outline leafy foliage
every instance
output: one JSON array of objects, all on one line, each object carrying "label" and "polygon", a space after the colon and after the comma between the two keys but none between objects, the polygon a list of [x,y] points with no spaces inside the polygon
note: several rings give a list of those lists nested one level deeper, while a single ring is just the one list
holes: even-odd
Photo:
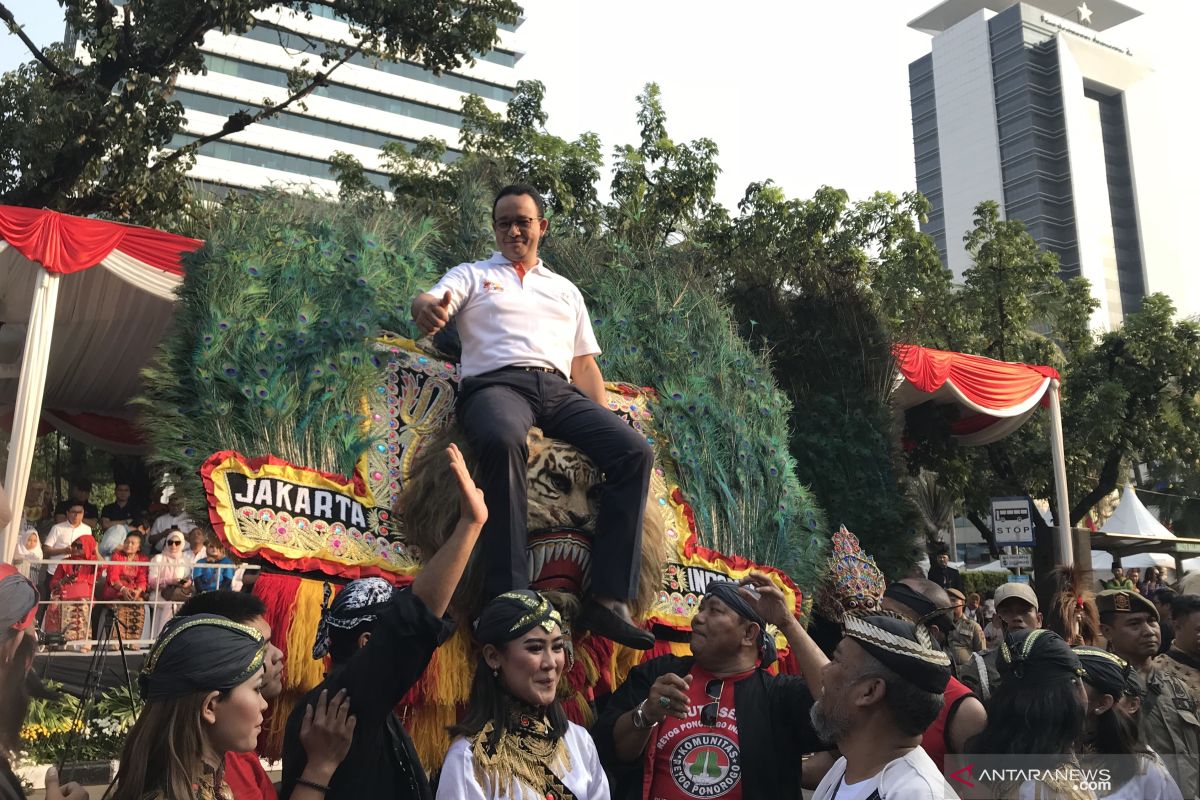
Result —
[{"label": "leafy foliage", "polygon": [[673,234],[684,234],[712,208],[719,169],[716,162],[717,146],[711,139],[702,138],[689,143],[677,143],[666,132],[666,117],[658,84],[648,83],[637,99],[639,107],[637,118],[640,128],[640,144],[619,146],[614,149],[614,175],[611,186],[612,200],[605,216],[609,229],[621,238],[642,246],[666,243]]},{"label": "leafy foliage", "polygon": [[148,409],[140,421],[155,449],[155,458],[177,476],[191,508],[206,504],[198,470],[206,458],[218,450],[234,449],[250,457],[272,454],[305,466],[347,476],[370,443],[359,403],[373,384],[377,369],[367,337],[385,328],[413,335],[407,306],[417,287],[430,285],[437,269],[428,254],[433,232],[429,221],[391,213],[366,217],[306,198],[270,195],[239,199],[218,215],[202,249],[189,260],[173,330],[163,342],[154,363],[144,371],[145,393],[137,402]]},{"label": "leafy foliage", "polygon": [[774,380],[768,360],[738,335],[729,307],[711,292],[708,278],[697,268],[699,253],[689,247],[658,247],[642,253],[622,243],[587,241],[559,237],[545,254],[556,270],[573,280],[587,297],[595,331],[604,351],[598,361],[607,378],[655,388],[659,396],[652,409],[658,427],[666,437],[686,496],[695,511],[701,544],[779,567],[805,586],[814,586],[825,547],[825,519],[811,493],[799,483],[787,440],[788,400]]},{"label": "leafy foliage", "polygon": [[[80,53],[57,46],[42,50],[25,40],[35,59],[0,79],[0,202],[170,227],[195,209],[185,176],[197,145],[226,136],[303,99],[342,63],[358,53],[416,61],[436,72],[457,66],[495,44],[497,23],[514,22],[521,8],[512,0],[393,2],[389,0],[294,0],[277,4],[276,0],[135,0],[119,5],[108,1],[62,0],[65,15],[78,43]],[[173,81],[178,74],[203,72],[202,42],[207,33],[241,34],[256,25],[256,14],[278,6],[306,15],[315,7],[332,7],[350,23],[357,38],[347,44],[329,44],[320,55],[320,68],[306,63],[290,75],[287,93],[266,106],[246,108],[230,115],[219,130],[175,152],[166,150],[182,119],[182,105],[171,97]],[[19,20],[0,2],[0,19],[18,33]]]},{"label": "leafy foliage", "polygon": [[[1200,325],[1175,319],[1171,300],[1158,294],[1145,298],[1140,310],[1127,314],[1123,325],[1096,338],[1087,328],[1096,304],[1084,279],[1060,280],[1055,256],[1039,249],[1020,221],[1000,221],[996,205],[986,202],[977,208],[975,227],[966,238],[975,263],[964,275],[965,285],[951,296],[953,328],[927,329],[923,343],[1014,361],[1052,365],[1062,374],[1063,422],[1071,505],[1070,524],[1078,524],[1098,501],[1121,485],[1134,463],[1168,464],[1170,473],[1188,475],[1200,474]],[[909,452],[910,464],[936,470],[942,483],[962,497],[977,526],[981,526],[991,495],[1019,494],[1050,498],[1053,488],[1045,415],[1036,415],[1006,440],[981,448],[956,448],[949,438],[949,419],[937,409],[917,408],[908,414],[908,435],[916,446]],[[1049,530],[1035,514],[1038,542],[1049,542]],[[1043,563],[1049,557],[1041,546]]]},{"label": "leafy foliage", "polygon": [[[603,161],[598,136],[587,132],[572,142],[549,133],[544,126],[548,118],[542,107],[546,87],[539,81],[519,81],[504,115],[492,111],[477,95],[463,98],[460,142],[465,154],[448,165],[441,163],[446,147],[437,139],[426,139],[410,151],[397,143],[383,148],[396,207],[436,218],[446,231],[458,231],[458,238],[471,248],[449,248],[463,259],[475,257],[491,240],[490,227],[478,213],[485,209],[489,215],[492,192],[507,183],[520,182],[537,186],[547,202],[547,213],[556,232],[590,234],[599,230],[602,210],[596,193]],[[335,168],[342,201],[375,206],[387,202],[382,192],[366,180],[362,164],[348,154],[338,153]]]},{"label": "leafy foliage", "polygon": [[[851,525],[885,572],[896,577],[917,559],[917,514],[905,491],[903,466],[888,400],[893,380],[892,343],[879,297],[870,289],[878,284],[896,298],[894,315],[920,308],[928,301],[911,285],[943,271],[914,224],[924,201],[914,195],[901,198],[883,194],[853,205],[844,192],[823,186],[810,200],[788,199],[770,182],[751,185],[739,205],[739,215],[723,224],[711,216],[703,229],[714,273],[720,275],[741,324],[742,332],[771,353],[774,373],[791,402],[791,450],[797,462],[797,478],[809,488],[834,521]],[[924,260],[905,261],[908,283],[904,288],[897,276],[899,254],[912,251],[924,255]]]},{"label": "leafy foliage", "polygon": [[61,691],[62,686],[47,681],[47,687],[60,692],[54,699],[32,699],[20,732],[21,748],[19,760],[27,764],[55,764],[65,756],[72,760],[79,761],[115,759],[119,757],[127,734],[141,708],[141,701],[125,687],[116,687],[100,695],[84,721],[77,720],[79,700],[71,695]]},{"label": "leafy foliage", "polygon": [[997,571],[966,570],[960,573],[963,581],[963,590],[966,595],[972,592],[978,592],[984,598],[989,592],[993,592],[1002,585],[1006,583],[1011,573],[1007,570]]}]

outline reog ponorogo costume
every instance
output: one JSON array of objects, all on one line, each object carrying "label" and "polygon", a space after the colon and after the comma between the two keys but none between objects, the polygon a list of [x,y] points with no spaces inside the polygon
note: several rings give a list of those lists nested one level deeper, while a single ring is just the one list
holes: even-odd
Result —
[{"label": "reog ponorogo costume", "polygon": [[[377,576],[403,586],[454,526],[458,502],[435,455],[446,440],[459,442],[452,417],[460,373],[454,359],[429,341],[414,341],[407,317],[408,300],[437,276],[427,225],[390,214],[364,219],[320,209],[314,214],[297,199],[243,199],[217,223],[204,248],[187,260],[175,327],[147,375],[142,424],[160,462],[172,472],[192,515],[206,515],[232,554],[263,565],[253,591],[266,602],[275,642],[286,654],[284,694],[273,711],[263,750],[274,754],[291,705],[320,680],[326,668],[311,652],[326,585],[335,590],[354,577]],[[566,708],[573,720],[588,722],[592,697],[611,690],[642,657],[687,652],[682,635],[710,579],[769,572],[799,612],[803,597],[795,583],[812,585],[827,556],[821,514],[796,480],[787,447],[786,405],[763,360],[735,335],[726,310],[677,263],[640,271],[613,263],[614,253],[553,253],[553,261],[587,295],[606,373],[638,384],[608,384],[608,407],[648,440],[655,450],[634,613],[658,636],[658,645],[643,655],[576,631]],[[593,539],[596,468],[576,451],[533,430],[530,441],[528,530],[532,586],[558,592],[569,624],[575,600],[590,588],[590,551],[605,544]],[[436,652],[428,671],[405,699],[407,723],[426,768],[435,768],[448,743],[444,731],[466,699],[471,676],[465,625]],[[478,613],[479,568],[471,567],[454,606],[462,617]],[[786,570],[766,568],[730,551],[736,549]]]}]

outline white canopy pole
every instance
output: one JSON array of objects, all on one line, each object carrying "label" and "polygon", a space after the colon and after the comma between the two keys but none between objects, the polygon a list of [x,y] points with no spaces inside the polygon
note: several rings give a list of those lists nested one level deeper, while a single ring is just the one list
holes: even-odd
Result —
[{"label": "white canopy pole", "polygon": [[20,529],[40,420],[59,290],[59,275],[49,272],[38,265],[38,279],[34,289],[21,364],[9,447],[5,486],[12,516],[0,539],[3,548],[0,552],[3,561],[11,563]]},{"label": "white canopy pole", "polygon": [[1049,384],[1050,440],[1054,477],[1057,513],[1057,541],[1056,554],[1059,565],[1073,565],[1074,561],[1068,493],[1059,391],[1060,383],[1056,378]]}]

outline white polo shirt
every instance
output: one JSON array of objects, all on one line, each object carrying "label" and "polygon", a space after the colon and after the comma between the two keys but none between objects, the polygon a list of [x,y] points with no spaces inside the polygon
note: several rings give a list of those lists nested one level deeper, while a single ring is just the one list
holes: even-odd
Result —
[{"label": "white polo shirt", "polygon": [[577,356],[596,355],[601,352],[581,293],[573,283],[549,270],[541,260],[527,271],[522,282],[509,261],[497,251],[488,260],[460,264],[445,274],[429,293],[439,298],[447,291],[451,292],[450,315],[455,317],[462,345],[461,376],[475,376],[508,366],[534,366],[555,368],[570,379],[572,359]]},{"label": "white polo shirt", "polygon": [[[91,527],[81,522],[78,526],[73,526],[67,521],[53,526],[48,533],[45,542],[45,547],[52,547],[57,548],[68,547],[77,539],[86,534],[93,534]],[[70,553],[49,556],[49,560],[60,561],[70,557]],[[50,569],[49,574],[54,575],[60,565],[54,564]]]}]

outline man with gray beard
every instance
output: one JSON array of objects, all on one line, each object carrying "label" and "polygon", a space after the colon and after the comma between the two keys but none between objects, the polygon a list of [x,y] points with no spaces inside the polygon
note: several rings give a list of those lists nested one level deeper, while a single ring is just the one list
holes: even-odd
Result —
[{"label": "man with gray beard", "polygon": [[890,616],[847,617],[843,618],[845,634],[822,673],[822,692],[809,713],[818,738],[835,743],[842,755],[817,786],[813,800],[946,800],[957,797],[937,766],[920,746],[923,733],[942,709],[944,689],[950,678],[950,657],[934,647],[925,628]]}]

